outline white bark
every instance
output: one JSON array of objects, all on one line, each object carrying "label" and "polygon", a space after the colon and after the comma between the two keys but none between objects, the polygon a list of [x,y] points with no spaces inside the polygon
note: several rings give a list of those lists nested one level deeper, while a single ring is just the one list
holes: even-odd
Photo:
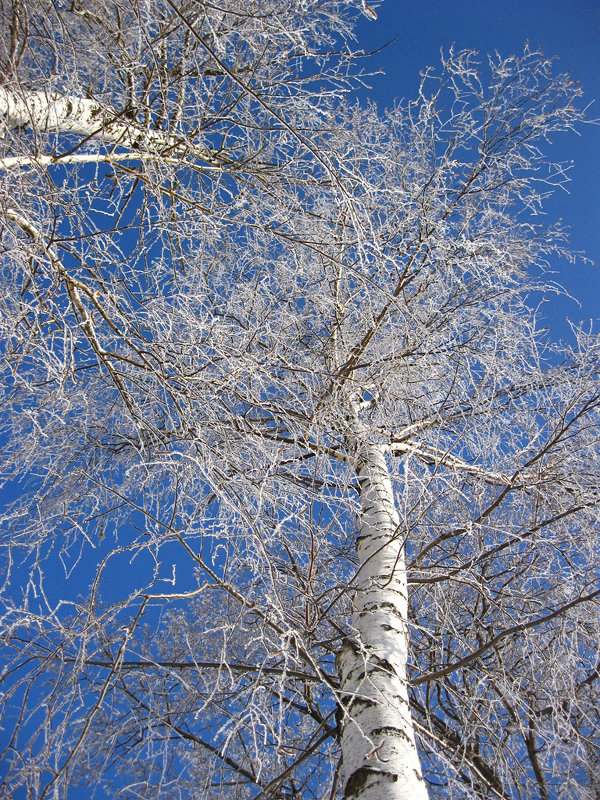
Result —
[{"label": "white bark", "polygon": [[344,709],[341,721],[341,743],[344,773],[344,790],[346,799],[359,797],[363,800],[426,800],[428,795],[421,771],[408,699],[407,666],[409,633],[407,624],[408,604],[404,547],[383,445],[368,442],[362,437],[358,452],[361,508],[357,542],[357,550],[360,566],[354,602],[355,606],[354,623],[356,639],[346,641],[337,658],[337,663]]},{"label": "white bark", "polygon": [[101,141],[106,144],[148,152],[161,153],[173,156],[189,153],[213,163],[223,163],[221,159],[204,147],[190,146],[181,139],[158,129],[152,129],[126,117],[113,109],[107,108],[94,100],[54,92],[32,91],[16,91],[0,85],[0,132],[20,128],[30,129],[41,132],[52,132],[71,133]]}]

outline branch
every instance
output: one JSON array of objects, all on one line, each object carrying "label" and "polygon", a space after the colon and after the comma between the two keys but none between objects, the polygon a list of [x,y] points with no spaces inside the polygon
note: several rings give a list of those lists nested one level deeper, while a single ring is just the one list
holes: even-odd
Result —
[{"label": "branch", "polygon": [[141,618],[144,612],[146,600],[140,607],[131,629],[126,629],[123,640],[120,644],[116,658],[110,670],[103,683],[94,706],[86,718],[82,729],[65,761],[56,771],[53,777],[46,786],[39,800],[44,800],[44,799],[63,773],[68,769],[70,764],[81,747],[89,731],[95,717],[100,710],[103,704],[110,687],[111,679],[118,671],[122,659],[124,655],[127,644],[134,628]]},{"label": "branch", "polygon": [[276,777],[269,782],[263,789],[260,794],[255,797],[254,800],[261,800],[264,798],[274,797],[273,793],[283,782],[287,778],[328,739],[332,737],[332,731],[328,730],[311,745],[307,747],[293,763],[287,767]]},{"label": "branch", "polygon": [[541,617],[511,627],[498,634],[479,648],[453,664],[449,664],[439,670],[423,674],[410,680],[410,685],[415,686],[429,682],[435,681],[453,672],[466,666],[479,658],[486,652],[497,645],[504,639],[512,635],[543,624],[563,614],[578,604],[593,600],[600,595],[600,588],[590,594],[577,598],[569,603]]},{"label": "branch", "polygon": [[[16,168],[34,166],[46,167],[55,165],[97,163],[122,164],[128,162],[139,162],[158,161],[171,164],[180,164],[185,160],[179,156],[145,152],[77,153],[69,152],[64,154],[51,155],[11,156],[0,159],[0,170],[9,170]],[[201,167],[203,171],[221,169],[222,165],[217,166],[205,164]]]},{"label": "branch", "polygon": [[[131,670],[152,668],[167,669],[223,669],[234,672],[248,672],[270,674],[289,677],[317,683],[322,683],[322,677],[295,670],[258,665],[234,663],[191,661],[158,661],[143,659],[137,660],[122,660],[118,666],[122,669]],[[104,668],[114,670],[115,664],[109,660],[91,659],[84,659],[82,663],[81,659],[71,658],[61,658],[57,656],[52,660],[59,660],[64,663],[79,664]]]},{"label": "branch", "polygon": [[463,740],[459,732],[453,729],[437,716],[427,709],[416,700],[411,697],[411,706],[417,709],[430,725],[426,726],[415,719],[413,723],[423,736],[430,738],[453,756],[465,762],[467,765],[494,795],[502,800],[511,800],[511,795],[505,790],[501,780],[493,768],[484,761],[474,747]]},{"label": "branch", "polygon": [[95,100],[53,92],[21,90],[17,91],[0,86],[0,118],[5,129],[25,128],[45,132],[74,133],[89,139],[95,139],[107,144],[159,155],[181,156],[190,153],[214,165],[222,166],[227,160],[225,154],[219,154],[205,147],[187,144],[185,140],[158,129],[153,129],[123,117],[125,113],[103,106]]},{"label": "branch", "polygon": [[394,454],[403,454],[415,455],[430,463],[435,463],[482,478],[485,482],[501,487],[513,486],[514,479],[502,473],[489,471],[443,451],[425,444],[417,444],[408,438],[402,441],[392,441],[389,447],[389,451]]},{"label": "branch", "polygon": [[[81,324],[82,329],[91,347],[98,359],[107,369],[133,418],[137,420],[137,414],[123,381],[111,362],[111,355],[102,345],[98,337],[92,314],[82,301],[82,292],[88,297],[104,319],[115,329],[99,302],[95,292],[83,282],[70,276],[64,268],[61,260],[57,252],[45,242],[43,233],[25,217],[13,209],[8,208],[5,213],[8,219],[16,223],[40,248],[50,261],[53,268],[58,276],[65,284],[70,303]],[[147,360],[136,347],[123,335],[124,341],[136,350],[143,360],[148,364]]]}]

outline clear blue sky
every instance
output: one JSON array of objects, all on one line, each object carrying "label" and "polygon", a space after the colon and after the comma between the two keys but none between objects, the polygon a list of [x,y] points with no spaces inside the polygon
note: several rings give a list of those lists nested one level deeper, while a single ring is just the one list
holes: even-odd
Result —
[{"label": "clear blue sky", "polygon": [[[547,56],[557,56],[560,71],[569,72],[581,85],[584,91],[583,103],[593,103],[589,110],[590,118],[600,118],[600,0],[415,0],[385,0],[377,6],[378,19],[374,22],[364,19],[358,27],[359,45],[366,50],[375,49],[391,39],[395,40],[383,51],[373,56],[371,62],[373,68],[381,66],[386,75],[373,77],[370,95],[384,108],[397,98],[414,99],[419,85],[419,71],[428,65],[439,65],[441,47],[446,50],[454,43],[457,48],[476,49],[483,55],[498,50],[503,56],[521,52],[526,41],[536,48],[542,48]],[[590,318],[596,320],[595,329],[600,330],[600,125],[587,125],[579,135],[561,135],[549,152],[554,160],[574,161],[568,195],[560,190],[547,206],[548,222],[561,218],[571,229],[571,248],[583,252],[596,264],[556,262],[557,280],[581,301],[581,307],[565,299],[550,302],[542,312],[557,335],[564,336],[567,330],[560,320],[567,316],[574,322]]]}]

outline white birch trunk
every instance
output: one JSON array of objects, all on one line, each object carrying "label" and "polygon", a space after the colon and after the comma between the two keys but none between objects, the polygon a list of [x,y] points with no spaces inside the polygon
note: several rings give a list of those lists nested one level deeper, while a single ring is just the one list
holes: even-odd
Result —
[{"label": "white birch trunk", "polygon": [[354,601],[355,609],[354,619],[355,639],[347,639],[336,659],[344,708],[340,723],[345,798],[365,800],[427,800],[428,793],[422,776],[409,704],[406,672],[408,655],[407,592],[404,546],[383,446],[369,441],[358,433],[358,452],[361,512],[360,511],[357,547],[360,569]]},{"label": "white birch trunk", "polygon": [[177,155],[192,154],[212,163],[223,163],[221,159],[207,149],[189,144],[160,130],[150,128],[128,118],[112,109],[104,107],[94,100],[56,92],[28,91],[19,92],[0,85],[0,130],[23,128],[44,132],[74,133],[86,138],[95,139],[107,144],[141,151]]}]

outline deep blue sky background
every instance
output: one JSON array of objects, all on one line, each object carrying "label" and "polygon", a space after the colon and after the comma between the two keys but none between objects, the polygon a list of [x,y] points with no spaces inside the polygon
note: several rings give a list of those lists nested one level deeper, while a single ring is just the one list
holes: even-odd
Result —
[{"label": "deep blue sky background", "polygon": [[[557,67],[562,72],[569,72],[581,85],[584,91],[583,104],[591,103],[588,117],[600,119],[600,0],[439,0],[385,0],[377,6],[378,19],[372,23],[364,17],[357,30],[359,46],[369,52],[393,38],[394,42],[370,59],[371,69],[382,68],[386,74],[372,78],[369,96],[376,100],[382,110],[396,99],[412,100],[418,92],[420,70],[429,65],[440,65],[440,47],[446,51],[454,43],[458,49],[475,49],[483,56],[496,51],[505,56],[521,52],[526,41],[534,48],[542,48],[547,56],[558,56]],[[548,152],[553,160],[574,161],[568,193],[558,190],[546,206],[548,223],[561,219],[571,228],[571,248],[583,252],[597,265],[578,260],[574,265],[558,259],[553,267],[559,272],[555,277],[582,305],[566,298],[552,299],[542,311],[556,338],[568,335],[565,317],[575,322],[585,319],[600,320],[600,125],[585,125],[579,135],[560,135]],[[600,329],[599,320],[594,329]]]}]

